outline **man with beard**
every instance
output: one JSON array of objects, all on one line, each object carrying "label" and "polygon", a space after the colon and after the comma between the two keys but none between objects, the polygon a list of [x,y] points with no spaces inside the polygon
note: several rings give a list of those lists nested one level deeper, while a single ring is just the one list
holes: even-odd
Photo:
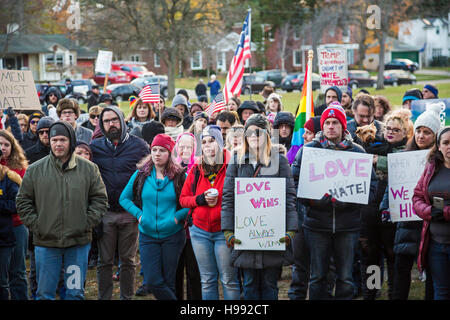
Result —
[{"label": "man with beard", "polygon": [[46,156],[50,153],[49,129],[55,121],[52,117],[47,116],[40,119],[37,125],[36,131],[38,135],[38,140],[36,144],[25,151],[27,159],[29,160],[29,165]]},{"label": "man with beard", "polygon": [[97,164],[106,187],[108,196],[109,207],[97,231],[98,236],[99,260],[97,268],[98,290],[98,298],[103,301],[112,299],[113,283],[113,262],[117,244],[121,263],[120,274],[120,300],[131,300],[134,294],[135,270],[135,257],[137,248],[138,226],[138,221],[121,207],[119,203],[119,197],[132,175],[136,170],[136,165],[142,158],[150,153],[148,145],[143,139],[127,133],[127,128],[122,111],[114,106],[108,106],[103,109],[100,115],[99,122],[100,129],[104,136],[100,138],[92,140],[91,147],[93,155],[93,162]]}]

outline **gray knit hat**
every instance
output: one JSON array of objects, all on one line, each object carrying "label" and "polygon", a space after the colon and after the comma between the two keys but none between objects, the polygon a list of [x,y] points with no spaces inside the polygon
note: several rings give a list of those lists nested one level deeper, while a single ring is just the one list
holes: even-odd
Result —
[{"label": "gray knit hat", "polygon": [[224,146],[223,138],[222,136],[221,129],[219,126],[215,125],[209,125],[205,127],[202,132],[202,139],[207,136],[210,136],[214,138],[218,144],[220,148],[220,150],[223,150]]},{"label": "gray knit hat", "polygon": [[245,130],[247,130],[249,126],[254,125],[262,129],[268,130],[270,129],[270,125],[269,122],[265,116],[261,114],[253,114],[246,120],[245,125]]},{"label": "gray knit hat", "polygon": [[187,100],[185,96],[181,94],[177,94],[174,98],[172,102],[172,107],[176,107],[178,105],[184,105],[188,110],[188,105]]},{"label": "gray knit hat", "polygon": [[441,104],[437,103],[435,103],[427,105],[426,109],[423,113],[419,115],[414,124],[414,130],[415,130],[419,127],[423,126],[428,128],[433,131],[433,133],[437,134],[441,126],[440,114],[441,110]]}]

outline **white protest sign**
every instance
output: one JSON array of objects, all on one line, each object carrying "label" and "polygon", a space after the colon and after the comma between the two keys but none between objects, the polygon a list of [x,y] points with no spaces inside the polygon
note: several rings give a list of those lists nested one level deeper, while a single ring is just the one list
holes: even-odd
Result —
[{"label": "white protest sign", "polygon": [[286,235],[286,190],[284,178],[235,178],[235,238],[241,240],[242,244],[235,244],[234,248],[237,250],[285,250],[285,244],[278,241]]},{"label": "white protest sign", "polygon": [[329,194],[340,201],[351,203],[368,204],[372,167],[373,155],[364,153],[331,150],[327,149],[307,147],[303,147],[303,152],[298,187],[298,197],[317,200],[322,198],[325,193]]},{"label": "white protest sign", "polygon": [[96,62],[95,71],[96,73],[100,73],[109,74],[111,70],[111,65],[113,53],[112,51],[107,51],[99,50],[98,52],[98,56]]},{"label": "white protest sign", "polygon": [[403,221],[412,221],[423,220],[416,215],[413,208],[412,199],[416,185],[425,168],[426,160],[429,150],[421,150],[417,151],[393,153],[388,154],[388,171],[389,205],[392,222]]},{"label": "white protest sign", "polygon": [[347,54],[347,49],[343,48],[324,48],[322,49],[318,49],[318,57],[320,80],[320,86],[323,93],[331,86],[336,86],[343,91],[347,90],[348,84],[348,77]]},{"label": "white protest sign", "polygon": [[41,110],[41,105],[38,96],[32,73],[30,70],[0,70],[0,109],[6,109],[10,107],[19,110]]}]

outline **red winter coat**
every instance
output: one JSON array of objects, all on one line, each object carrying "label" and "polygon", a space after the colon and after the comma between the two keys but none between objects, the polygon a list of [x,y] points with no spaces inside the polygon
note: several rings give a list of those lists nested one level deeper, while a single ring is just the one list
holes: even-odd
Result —
[{"label": "red winter coat", "polygon": [[[425,167],[425,169],[414,190],[414,195],[412,199],[414,210],[417,216],[423,219],[423,224],[419,249],[419,254],[417,263],[420,272],[424,271],[427,263],[427,254],[430,237],[429,228],[431,220],[431,214],[432,204],[429,197],[428,190],[429,184],[435,172],[435,162],[428,162]],[[446,221],[450,221],[450,206],[444,206],[444,217]]]},{"label": "red winter coat", "polygon": [[[201,168],[198,164],[194,165],[189,172],[180,195],[180,203],[182,207],[193,209],[192,218],[193,216],[193,224],[197,227],[205,231],[213,233],[221,231],[221,212],[223,189],[227,166],[230,156],[228,151],[224,149],[224,162],[215,179],[213,187]],[[199,206],[196,201],[196,198],[210,188],[216,188],[219,192],[217,204],[213,207],[209,207],[208,205],[203,205]],[[196,169],[200,171],[200,172],[196,186],[196,191],[194,196],[192,186],[194,182]]]}]

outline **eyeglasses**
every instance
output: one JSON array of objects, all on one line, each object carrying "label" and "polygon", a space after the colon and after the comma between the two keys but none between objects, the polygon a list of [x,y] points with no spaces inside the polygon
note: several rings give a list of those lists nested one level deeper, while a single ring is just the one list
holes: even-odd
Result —
[{"label": "eyeglasses", "polygon": [[117,116],[116,118],[108,119],[103,119],[103,124],[107,124],[111,123],[113,124],[117,124],[121,121],[120,120]]},{"label": "eyeglasses", "polygon": [[90,119],[94,119],[99,118],[99,115],[90,115]]},{"label": "eyeglasses", "polygon": [[394,133],[397,134],[401,132],[401,129],[397,128],[387,127],[389,126],[385,127],[385,131],[388,132],[389,132],[389,131]]},{"label": "eyeglasses", "polygon": [[42,130],[38,131],[39,136],[40,135],[47,134],[48,135],[49,134],[49,130]]},{"label": "eyeglasses", "polygon": [[257,138],[258,137],[263,136],[267,131],[264,129],[257,129],[255,130],[247,130],[245,134],[248,137],[254,136],[252,135],[255,134]]},{"label": "eyeglasses", "polygon": [[30,124],[34,124],[33,125],[38,123],[40,121],[38,120],[34,120],[30,121]]},{"label": "eyeglasses", "polygon": [[73,110],[64,110],[66,111],[62,111],[61,114],[62,115],[71,115],[75,113]]}]

